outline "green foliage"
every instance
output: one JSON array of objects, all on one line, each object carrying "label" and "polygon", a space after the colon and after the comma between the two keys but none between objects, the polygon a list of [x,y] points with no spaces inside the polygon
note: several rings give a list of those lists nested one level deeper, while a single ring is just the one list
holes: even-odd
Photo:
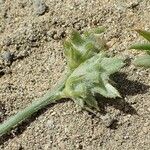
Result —
[{"label": "green foliage", "polygon": [[70,38],[66,41],[64,45],[65,49],[65,53],[67,60],[68,68],[72,71],[71,75],[67,79],[63,93],[65,96],[70,98],[74,100],[76,104],[77,104],[84,108],[85,105],[89,107],[92,107],[98,109],[97,102],[94,97],[96,93],[98,93],[103,96],[109,98],[121,97],[120,96],[119,92],[108,82],[110,81],[109,76],[114,73],[118,71],[124,64],[122,60],[114,57],[115,58],[108,58],[104,52],[105,48],[106,50],[106,45],[101,41],[103,40],[99,40],[99,34],[103,32],[104,29],[98,28],[99,29],[94,29],[88,32],[83,33],[82,37],[78,32],[74,31],[72,33]]},{"label": "green foliage", "polygon": [[137,44],[134,45],[130,47],[130,49],[143,50],[149,55],[139,57],[134,60],[134,64],[138,66],[143,66],[149,68],[150,66],[150,55],[149,57],[150,53],[150,32],[142,30],[136,30],[138,33],[146,39],[147,39],[148,42],[147,43]]},{"label": "green foliage", "polygon": [[139,66],[143,66],[147,68],[149,68],[150,66],[150,55],[146,55],[144,56],[138,57],[134,60],[134,64],[138,65]]},{"label": "green foliage", "polygon": [[100,52],[100,50],[102,50],[106,49],[105,43],[101,40],[97,40],[99,39],[99,34],[103,32],[104,29],[98,28],[96,28],[88,32],[86,32],[82,35],[80,35],[77,31],[73,31],[69,39],[64,42],[64,52],[67,60],[68,68],[69,66],[70,70],[73,70],[78,67],[81,63],[90,58],[96,54]]},{"label": "green foliage", "polygon": [[83,108],[88,108],[88,110],[94,109],[99,110],[97,102],[95,98],[95,94],[99,94],[105,97],[109,98],[113,98],[120,97],[119,92],[110,84],[111,82],[109,76],[114,73],[120,70],[120,69],[124,64],[122,60],[117,58],[111,58],[107,57],[104,51],[106,47],[105,43],[100,39],[99,34],[105,29],[97,28],[85,33],[81,36],[77,31],[73,31],[70,37],[64,44],[65,51],[65,55],[67,60],[67,64],[68,66],[66,76],[58,85],[53,91],[49,92],[43,97],[35,101],[24,109],[20,111],[15,115],[11,117],[2,124],[0,126],[0,136],[6,133],[30,116],[47,105],[56,101],[62,98],[70,98],[74,100],[74,102]]},{"label": "green foliage", "polygon": [[98,109],[97,101],[96,101],[94,97],[96,93],[97,93],[105,97],[113,98],[117,97],[121,97],[120,96],[119,92],[108,82],[110,81],[109,76],[113,73],[118,71],[124,64],[121,59],[115,58],[107,58],[104,53],[99,53],[87,60],[74,70],[67,80],[66,85],[64,89],[64,92],[67,97],[69,97],[74,100],[76,104],[81,105],[79,106],[84,107],[84,105]]}]

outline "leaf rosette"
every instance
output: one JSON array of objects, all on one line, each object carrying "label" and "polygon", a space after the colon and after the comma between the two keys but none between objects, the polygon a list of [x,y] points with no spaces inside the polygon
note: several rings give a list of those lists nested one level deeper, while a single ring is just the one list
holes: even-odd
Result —
[{"label": "leaf rosette", "polygon": [[105,97],[110,98],[121,97],[118,91],[110,84],[111,82],[109,76],[114,73],[118,71],[124,64],[122,60],[114,57],[115,58],[108,58],[103,50],[107,47],[106,46],[103,42],[96,43],[99,39],[97,41],[98,35],[98,33],[88,32],[84,33],[82,37],[80,36],[78,32],[73,31],[73,33],[70,39],[65,44],[65,52],[67,59],[68,66],[72,71],[71,75],[67,79],[63,93],[65,96],[74,100],[74,102],[82,107],[88,106],[94,108],[98,110],[98,105],[96,100],[95,97],[96,94],[99,94]]}]

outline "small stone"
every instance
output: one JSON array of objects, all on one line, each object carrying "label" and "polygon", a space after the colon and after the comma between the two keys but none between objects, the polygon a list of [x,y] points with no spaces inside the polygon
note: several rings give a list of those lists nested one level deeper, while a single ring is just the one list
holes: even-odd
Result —
[{"label": "small stone", "polygon": [[56,114],[56,112],[52,112],[51,115],[51,116],[55,116]]},{"label": "small stone", "polygon": [[128,137],[130,136],[126,135],[122,138],[126,140],[130,138]]},{"label": "small stone", "polygon": [[112,118],[110,115],[106,114],[107,115],[103,116],[100,117],[104,123],[106,127],[110,127],[115,121],[117,119]]},{"label": "small stone", "polygon": [[14,56],[11,52],[7,51],[5,51],[2,55],[2,59],[3,59],[5,64],[7,65],[12,63]]},{"label": "small stone", "polygon": [[149,131],[149,127],[143,127],[143,131],[144,133],[148,133]]},{"label": "small stone", "polygon": [[51,129],[53,129],[55,127],[54,122],[53,120],[48,120],[46,124],[47,127]]},{"label": "small stone", "polygon": [[34,7],[36,15],[40,16],[41,15],[45,14],[46,10],[47,12],[48,7],[43,0],[34,0]]}]

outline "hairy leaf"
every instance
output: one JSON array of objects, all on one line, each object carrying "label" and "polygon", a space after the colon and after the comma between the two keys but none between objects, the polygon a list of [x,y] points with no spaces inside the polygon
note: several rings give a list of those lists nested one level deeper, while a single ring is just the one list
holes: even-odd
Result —
[{"label": "hairy leaf", "polygon": [[150,66],[150,56],[148,55],[144,56],[137,57],[134,61],[134,65],[135,63],[136,65],[141,67],[145,67],[149,68]]},{"label": "hairy leaf", "polygon": [[97,44],[98,37],[94,34],[99,35],[102,31],[103,33],[103,29],[97,28],[99,29],[95,29],[88,32],[86,32],[86,34],[81,35],[76,31],[74,30],[71,35],[69,39],[65,42],[64,43],[65,55],[67,60],[68,68],[69,66],[70,70],[74,70],[76,68],[82,63],[86,60],[92,57],[96,54],[103,50],[105,48],[104,44],[105,46],[104,42],[100,42],[100,40]]},{"label": "hairy leaf", "polygon": [[120,97],[120,95],[118,91],[109,83],[109,75],[118,71],[124,64],[121,60],[122,59],[112,58],[107,58],[104,53],[99,53],[87,60],[83,63],[78,66],[72,73],[67,80],[66,83],[65,87],[63,92],[69,97],[73,99],[75,101],[80,99],[80,102],[82,99],[83,103],[81,104],[85,104],[89,106],[89,107],[93,107],[97,109],[97,105],[95,99],[94,100],[94,95],[97,93],[101,94],[103,96],[111,98]]}]

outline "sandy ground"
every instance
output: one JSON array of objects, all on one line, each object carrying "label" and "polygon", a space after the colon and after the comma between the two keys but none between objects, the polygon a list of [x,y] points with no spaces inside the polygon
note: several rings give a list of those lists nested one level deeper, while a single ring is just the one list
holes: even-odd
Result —
[{"label": "sandy ground", "polygon": [[81,111],[70,99],[47,107],[39,112],[16,129],[9,135],[4,136],[0,138],[0,149],[5,150],[76,150],[80,149],[87,150],[149,150],[150,146],[150,70],[135,67],[130,62],[139,52],[128,50],[128,47],[132,44],[142,40],[133,29],[137,28],[150,30],[150,0],[84,0],[47,0],[43,1],[27,0],[0,0],[0,91],[0,122],[4,120],[26,106],[35,99],[43,95],[49,89],[53,88],[61,76],[66,65],[63,50],[62,42],[69,34],[72,28],[81,32],[90,28],[98,26],[103,26],[107,29],[104,35],[110,47],[109,51],[113,54],[126,58],[128,65],[119,73],[114,76],[118,88],[123,96],[123,100],[102,100],[100,119],[85,111]]}]

